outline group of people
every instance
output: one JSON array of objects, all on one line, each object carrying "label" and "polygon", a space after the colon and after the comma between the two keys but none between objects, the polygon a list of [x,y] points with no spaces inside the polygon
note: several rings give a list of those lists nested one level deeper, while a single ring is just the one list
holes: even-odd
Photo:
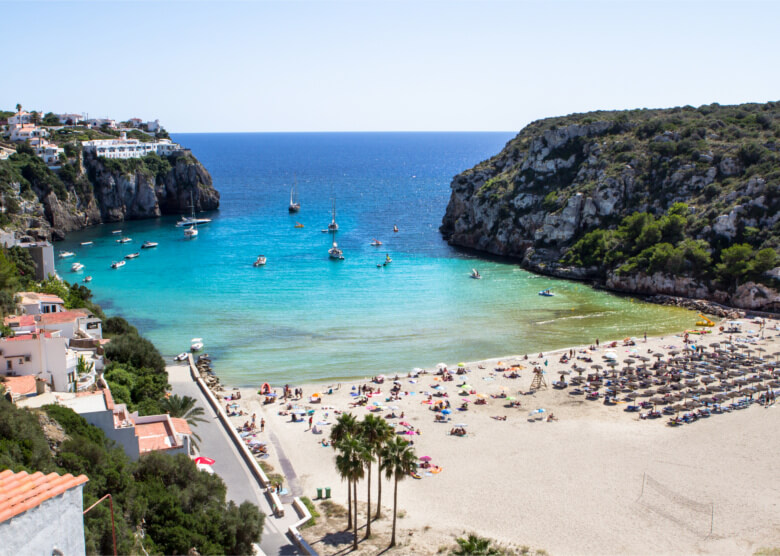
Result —
[{"label": "group of people", "polygon": [[465,428],[461,427],[453,427],[450,432],[450,435],[455,436],[466,436],[466,432]]}]

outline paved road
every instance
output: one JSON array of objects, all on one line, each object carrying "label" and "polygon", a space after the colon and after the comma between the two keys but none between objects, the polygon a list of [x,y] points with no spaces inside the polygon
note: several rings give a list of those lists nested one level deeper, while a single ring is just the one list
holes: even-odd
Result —
[{"label": "paved road", "polygon": [[255,504],[267,515],[261,541],[261,548],[268,555],[284,555],[301,554],[297,548],[285,534],[288,526],[296,520],[294,510],[290,507],[286,508],[287,517],[280,519],[274,518],[270,507],[257,482],[248,469],[215,413],[204,397],[200,389],[192,379],[187,365],[173,365],[166,368],[173,393],[182,396],[189,396],[197,400],[197,405],[204,408],[204,418],[211,423],[202,423],[193,430],[202,439],[198,442],[200,454],[216,459],[213,469],[223,480],[227,487],[227,498],[238,504],[247,501]]}]

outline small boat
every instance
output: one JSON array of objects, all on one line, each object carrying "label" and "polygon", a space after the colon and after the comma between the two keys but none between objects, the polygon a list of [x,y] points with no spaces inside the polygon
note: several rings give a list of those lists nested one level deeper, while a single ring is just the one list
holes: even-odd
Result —
[{"label": "small boat", "polygon": [[370,245],[373,246],[377,247],[382,245],[382,242],[376,239],[374,239],[371,243]]},{"label": "small boat", "polygon": [[88,276],[83,279],[83,282],[91,282],[92,280],[92,276]]},{"label": "small boat", "polygon": [[85,242],[81,242],[80,246],[88,246],[93,244],[93,242],[91,241],[87,241]]},{"label": "small boat", "polygon": [[294,227],[297,228],[304,228],[304,225],[302,223],[298,222],[297,221]]},{"label": "small boat", "polygon": [[121,234],[122,230],[121,229],[119,230],[115,230],[110,233],[114,234]]},{"label": "small boat", "polygon": [[399,231],[397,226],[395,225],[394,224],[393,231],[397,233]]},{"label": "small boat", "polygon": [[[192,217],[190,219],[190,226],[184,229],[184,235],[186,239],[192,239],[198,235],[197,224],[197,219],[195,218],[194,205],[191,194]],[[179,225],[177,222],[177,226]]]},{"label": "small boat", "polygon": [[295,213],[299,212],[300,208],[300,204],[295,196],[295,184],[297,184],[297,180],[296,178],[295,183],[291,189],[290,196],[290,203],[288,209],[289,213]]},{"label": "small boat", "polygon": [[74,262],[71,267],[71,272],[76,272],[81,271],[84,267],[83,263],[78,262]]},{"label": "small boat", "polygon": [[262,266],[266,264],[266,257],[261,255],[256,258],[253,264],[254,267]]},{"label": "small boat", "polygon": [[338,231],[339,227],[335,220],[336,214],[335,204],[335,200],[334,199],[332,206],[332,220],[330,224],[329,222],[328,227],[327,226],[328,231],[334,232]]},{"label": "small boat", "polygon": [[193,338],[191,341],[191,351],[196,352],[202,350],[204,346],[202,339],[203,338]]},{"label": "small boat", "polygon": [[392,260],[389,255],[390,254],[386,254],[386,260],[385,258],[384,264],[388,264],[392,262]]},{"label": "small boat", "polygon": [[185,351],[174,357],[175,362],[176,361],[185,361],[188,357],[188,355]]},{"label": "small boat", "polygon": [[550,289],[546,289],[539,292],[538,291],[538,295],[542,296],[551,297],[555,295],[556,294],[552,293]]},{"label": "small boat", "polygon": [[75,255],[75,253],[73,252],[67,251],[63,251],[58,254],[59,258],[65,258],[70,257]]},{"label": "small boat", "polygon": [[141,254],[138,252],[134,253],[133,253],[126,255],[125,254],[125,259],[131,260],[132,259],[136,258]]},{"label": "small boat", "polygon": [[141,247],[143,249],[154,248],[158,246],[158,243],[156,242],[147,241],[143,243]]},{"label": "small boat", "polygon": [[476,279],[481,279],[482,277],[476,269],[472,269],[472,271],[470,275],[471,278]]},{"label": "small boat", "polygon": [[193,213],[193,217],[182,217],[176,224],[177,227],[182,227],[189,226],[195,224],[204,224],[209,223],[213,220],[206,218],[195,218]]},{"label": "small boat", "polygon": [[339,249],[336,242],[333,242],[332,247],[327,251],[331,259],[340,260],[344,260],[343,251]]},{"label": "small boat", "polygon": [[327,229],[323,229],[322,228],[321,233],[327,233],[330,231]]},{"label": "small boat", "polygon": [[115,241],[118,243],[122,244],[131,242],[133,240],[129,237],[124,237],[117,240]]},{"label": "small boat", "polygon": [[120,268],[126,264],[127,263],[123,260],[119,260],[121,261],[116,261],[111,264],[111,268],[113,269],[117,269]]}]

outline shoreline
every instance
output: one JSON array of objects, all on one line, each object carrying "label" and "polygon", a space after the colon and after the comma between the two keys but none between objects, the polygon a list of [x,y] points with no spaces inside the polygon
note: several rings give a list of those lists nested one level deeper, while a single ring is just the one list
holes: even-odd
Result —
[{"label": "shoreline", "polygon": [[[758,485],[771,479],[775,451],[765,442],[780,423],[777,404],[766,410],[755,407],[729,415],[717,415],[673,430],[665,425],[667,418],[646,420],[626,411],[623,403],[607,405],[552,388],[551,383],[565,366],[558,360],[564,352],[593,358],[593,364],[574,359],[577,365],[599,364],[610,340],[594,351],[589,344],[534,354],[485,359],[464,364],[471,371],[444,386],[431,371],[412,378],[409,373],[397,375],[403,394],[398,401],[386,401],[394,376],[388,375],[383,384],[371,383],[371,377],[330,382],[334,392],[328,395],[325,381],[290,385],[304,389],[302,399],[288,400],[289,407],[312,411],[315,423],[333,423],[338,412],[350,412],[360,419],[375,402],[385,408],[374,412],[394,423],[405,421],[422,434],[412,436],[418,456],[429,455],[444,470],[439,474],[399,483],[399,505],[406,517],[398,520],[400,553],[435,554],[435,549],[422,549],[454,543],[454,537],[470,530],[503,543],[518,543],[558,553],[604,553],[604,542],[617,543],[608,553],[662,552],[747,553],[745,542],[753,549],[780,544],[780,533],[762,519],[760,528],[747,514],[769,511],[767,496]],[[219,396],[241,392],[237,405],[245,414],[231,418],[236,428],[251,420],[252,413],[266,428],[259,436],[267,442],[269,455],[262,460],[283,476],[286,491],[315,500],[317,488],[331,487],[333,503],[346,506],[346,490],[333,465],[334,450],[322,448],[321,440],[329,436],[329,425],[321,425],[322,434],[312,434],[305,419],[292,423],[286,403],[265,403],[255,387],[237,388],[223,383]],[[655,498],[649,515],[635,500],[646,474],[669,491],[690,499],[707,498],[718,505],[719,536],[706,540],[657,517],[657,502],[698,531],[699,518],[687,516],[685,508]],[[671,352],[683,346],[681,333],[636,340],[634,346],[623,346],[622,338],[615,349],[618,358]],[[344,530],[344,518],[320,518],[317,527],[302,531],[308,542],[321,553],[335,553],[342,544],[323,544],[321,536]],[[769,321],[764,340],[754,337],[759,325],[745,319],[741,338],[761,344],[769,356],[780,351],[778,320]],[[452,401],[451,425],[436,423],[426,399],[438,382],[450,396],[432,399]],[[388,518],[372,523],[377,540],[361,541],[361,553],[376,553],[387,539]],[[350,407],[353,390],[367,383],[383,392],[369,398],[365,406]],[[534,365],[546,369],[547,388],[528,393]],[[474,395],[463,396],[455,386],[465,380],[488,401],[479,407]],[[384,481],[382,503],[385,516],[392,513],[392,483]],[[706,346],[729,339],[716,327],[699,342]],[[747,451],[754,466],[745,476],[732,473]],[[521,365],[516,380],[494,370],[500,361],[502,366]],[[469,433],[463,439],[446,434],[461,419]],[[539,407],[557,418],[551,423],[527,415]],[[559,520],[568,524],[566,535],[551,534],[550,527]],[[503,393],[519,400],[520,408],[508,407],[505,399],[487,397]],[[751,503],[741,501],[735,510],[723,510],[748,491]],[[722,438],[741,447],[733,453],[723,449]],[[729,488],[714,489],[707,477],[717,477],[716,483],[729,482]],[[365,480],[359,485],[359,504],[366,503]],[[456,410],[465,397],[471,402],[467,411]],[[596,526],[584,517],[593,515],[604,517]],[[624,532],[638,521],[644,524],[640,531]],[[321,403],[312,403],[310,395],[321,392]],[[325,506],[314,500],[324,516]],[[393,420],[390,411],[405,418]],[[371,505],[376,506],[375,484]]]}]

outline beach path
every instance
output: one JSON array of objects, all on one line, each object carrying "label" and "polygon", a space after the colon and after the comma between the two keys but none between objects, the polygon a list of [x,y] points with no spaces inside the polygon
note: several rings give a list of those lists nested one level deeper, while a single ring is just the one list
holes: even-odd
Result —
[{"label": "beach path", "polygon": [[215,473],[221,477],[227,486],[227,498],[239,505],[244,501],[248,501],[258,506],[266,516],[260,545],[265,554],[299,554],[299,550],[291,542],[284,531],[297,519],[294,512],[286,512],[287,518],[279,519],[274,518],[271,507],[231,441],[212,408],[207,402],[197,385],[192,379],[187,365],[172,365],[166,367],[172,392],[181,396],[189,396],[197,400],[197,406],[204,408],[204,417],[208,422],[195,427],[193,431],[200,436],[199,449],[200,453],[216,460],[213,466]]}]

